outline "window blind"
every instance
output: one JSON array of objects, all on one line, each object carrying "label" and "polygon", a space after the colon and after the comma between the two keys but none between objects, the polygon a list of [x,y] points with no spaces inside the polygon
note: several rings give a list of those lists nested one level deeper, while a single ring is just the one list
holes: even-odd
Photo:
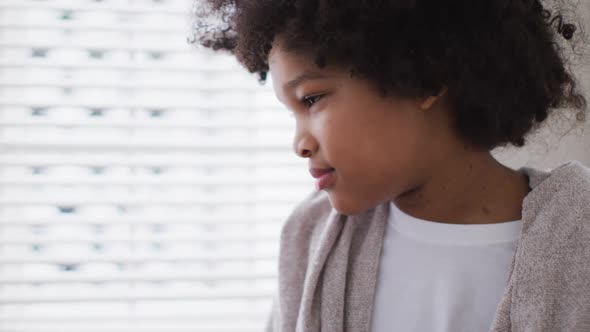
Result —
[{"label": "window blind", "polygon": [[294,122],[274,98],[270,81],[263,87],[230,57],[195,48],[189,42],[192,0],[88,0],[64,1],[4,0],[0,3],[0,332],[163,331],[261,331],[269,312],[271,298],[275,292],[280,227],[296,203],[314,187],[306,170],[307,162],[291,153],[291,144]]}]

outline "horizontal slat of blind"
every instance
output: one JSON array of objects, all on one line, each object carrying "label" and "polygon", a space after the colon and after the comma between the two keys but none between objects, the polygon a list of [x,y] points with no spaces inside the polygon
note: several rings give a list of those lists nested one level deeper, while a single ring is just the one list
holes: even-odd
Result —
[{"label": "horizontal slat of blind", "polygon": [[[254,325],[254,327],[250,327],[243,324],[239,326],[223,327],[208,326],[204,328],[190,326],[178,327],[168,323],[158,326],[135,326],[131,325],[122,327],[117,326],[113,327],[108,327],[108,332],[260,332],[259,324]],[[82,330],[90,332],[104,332],[105,330],[104,324],[100,327],[95,327],[86,325],[82,326],[77,325],[72,327],[60,325],[56,327],[48,326],[46,322],[41,324],[15,325],[2,324],[8,331],[13,332],[78,332]]]},{"label": "horizontal slat of blind", "polygon": [[278,256],[272,254],[261,255],[259,254],[252,254],[235,253],[231,254],[223,254],[181,255],[127,255],[120,254],[116,255],[111,254],[93,255],[80,255],[76,256],[68,255],[51,255],[41,256],[34,254],[13,255],[7,258],[0,258],[0,264],[64,264],[71,265],[82,264],[91,262],[96,263],[122,263],[126,264],[135,263],[160,262],[177,263],[206,262],[210,263],[238,261],[273,260]]},{"label": "horizontal slat of blind", "polygon": [[[195,321],[220,320],[227,317],[226,314],[196,313],[193,315],[116,315],[104,315],[82,316],[78,315],[71,317],[48,317],[39,315],[22,317],[16,316],[0,316],[0,322],[20,322],[35,321],[47,323],[56,323],[66,322],[74,324],[79,323],[113,321],[111,322],[121,321],[125,322],[134,319],[141,319],[142,321],[153,322],[174,320],[179,323]],[[239,319],[264,319],[267,312],[252,313],[250,312],[231,312],[232,317]]]},{"label": "horizontal slat of blind", "polygon": [[77,81],[71,81],[65,82],[57,80],[32,80],[28,81],[18,80],[0,80],[0,88],[21,88],[25,87],[36,88],[68,88],[73,87],[91,89],[124,89],[163,90],[172,90],[177,91],[184,90],[193,91],[197,90],[204,91],[218,91],[221,89],[234,89],[243,92],[256,92],[260,89],[255,86],[246,86],[241,82],[225,82],[216,84],[208,83],[199,83],[183,84],[144,82],[103,82],[97,81],[91,82]]},{"label": "horizontal slat of blind", "polygon": [[192,281],[210,281],[237,280],[252,280],[271,279],[276,278],[276,273],[259,273],[245,272],[239,275],[232,273],[222,273],[208,272],[199,274],[173,274],[169,273],[165,274],[154,274],[122,273],[116,276],[109,274],[96,275],[60,276],[55,277],[45,276],[27,277],[17,276],[5,276],[0,277],[0,285],[13,284],[52,284],[75,283],[103,283],[148,282]]},{"label": "horizontal slat of blind", "polygon": [[84,121],[42,120],[17,121],[0,121],[0,126],[21,127],[65,127],[88,128],[103,128],[122,129],[144,128],[167,129],[209,129],[213,130],[220,129],[261,129],[261,126],[267,126],[276,129],[290,129],[291,126],[279,121],[263,123],[250,122],[242,123],[225,123],[220,121],[194,122],[175,122],[171,121],[159,123],[155,123],[152,121],[141,120],[129,121]]},{"label": "horizontal slat of blind", "polygon": [[167,103],[162,103],[162,101],[146,102],[138,98],[134,98],[116,99],[110,98],[91,100],[76,100],[76,98],[63,99],[51,98],[37,98],[34,100],[29,100],[18,98],[5,97],[0,98],[0,105],[6,106],[23,107],[56,108],[54,107],[73,107],[85,109],[113,109],[120,108],[124,109],[167,110],[173,109],[179,111],[195,112],[196,110],[221,112],[238,110],[247,112],[250,111],[269,111],[273,109],[263,105],[250,105],[236,104],[228,102],[212,103],[207,101],[197,104],[189,102],[180,102],[173,99]]},{"label": "horizontal slat of blind", "polygon": [[122,242],[126,243],[130,242],[134,243],[145,242],[157,242],[164,243],[169,242],[178,243],[182,242],[201,243],[218,243],[223,241],[236,243],[239,242],[252,242],[275,241],[277,236],[259,236],[237,235],[211,236],[172,236],[168,235],[146,236],[103,236],[99,237],[95,236],[78,236],[74,237],[60,236],[55,237],[41,236],[0,236],[0,243],[5,245],[14,244],[27,244],[31,243],[40,244],[55,244],[60,243],[64,244],[75,243],[103,243]]},{"label": "horizontal slat of blind", "polygon": [[178,140],[166,142],[161,140],[153,140],[148,138],[144,138],[135,142],[122,142],[111,139],[97,140],[84,139],[77,141],[68,141],[59,139],[43,140],[26,138],[28,139],[6,139],[0,140],[0,145],[7,149],[14,149],[25,150],[29,149],[42,150],[50,150],[85,151],[89,149],[107,151],[127,151],[150,150],[163,150],[167,151],[174,150],[219,150],[219,149],[240,151],[257,150],[263,150],[267,151],[271,149],[282,151],[290,148],[285,142],[270,141],[260,140],[248,142],[239,139],[220,141],[210,139],[210,140],[198,142],[190,142]]},{"label": "horizontal slat of blind", "polygon": [[295,204],[312,189],[313,180],[306,171],[307,161],[293,155],[291,137],[295,124],[273,95],[270,80],[265,87],[258,84],[256,75],[249,74],[230,56],[214,55],[188,44],[192,0],[56,0],[52,1],[8,0],[0,2],[0,227],[0,332],[88,332],[261,331],[269,313],[271,296],[275,294],[280,227]]},{"label": "horizontal slat of blind", "polygon": [[209,224],[217,225],[222,224],[240,224],[265,223],[275,223],[283,217],[280,214],[275,216],[255,217],[187,217],[177,216],[173,219],[160,217],[132,217],[116,216],[108,218],[102,218],[93,216],[89,217],[70,217],[48,218],[49,217],[25,218],[21,217],[17,218],[4,217],[0,218],[0,225],[5,226],[55,225],[125,225],[123,226],[134,225],[165,224],[188,224],[192,225]]},{"label": "horizontal slat of blind", "polygon": [[27,197],[8,197],[6,198],[0,197],[0,206],[17,205],[49,205],[62,207],[63,206],[100,205],[150,206],[163,205],[173,206],[182,205],[211,205],[252,204],[288,204],[293,202],[298,196],[292,193],[292,197],[266,197],[262,198],[252,197],[240,197],[242,196],[227,197],[220,195],[203,195],[198,199],[191,197],[185,198],[181,197],[175,198],[162,198],[152,197],[144,199],[133,197],[113,197],[81,198],[74,196],[67,198],[35,197],[31,198]]},{"label": "horizontal slat of blind", "polygon": [[39,10],[39,9],[64,11],[64,8],[70,11],[79,12],[81,11],[96,12],[104,11],[110,13],[119,13],[142,14],[148,13],[162,15],[174,15],[175,17],[179,15],[186,15],[189,7],[185,8],[180,8],[168,5],[158,6],[149,5],[140,3],[129,6],[126,2],[122,2],[101,3],[99,0],[94,3],[88,2],[76,1],[52,0],[52,2],[39,2],[25,3],[21,0],[3,0],[2,7],[6,9],[18,9]]},{"label": "horizontal slat of blind", "polygon": [[[97,31],[108,31],[128,33],[168,33],[174,35],[182,35],[187,33],[187,30],[182,28],[172,28],[165,26],[159,26],[155,27],[147,24],[143,25],[131,24],[103,25],[91,24],[79,22],[66,22],[36,23],[25,23],[14,20],[7,20],[0,23],[0,29],[28,29],[51,30],[67,30],[86,31],[90,30]],[[187,48],[179,48],[166,51],[175,51],[173,50],[188,52]]]},{"label": "horizontal slat of blind", "polygon": [[267,298],[273,295],[272,291],[266,292],[257,290],[251,291],[246,290],[236,291],[238,290],[222,291],[218,290],[210,291],[186,292],[169,292],[165,294],[155,291],[149,292],[145,290],[141,292],[133,292],[129,291],[125,292],[120,291],[109,293],[103,291],[85,292],[81,292],[73,294],[57,294],[53,295],[35,294],[21,294],[13,296],[0,296],[0,304],[11,303],[28,303],[32,302],[41,303],[45,303],[49,302],[56,303],[74,302],[78,303],[89,302],[105,302],[128,301],[169,301],[214,300],[248,299],[263,298]]},{"label": "horizontal slat of blind", "polygon": [[258,179],[238,177],[222,178],[209,177],[200,179],[184,179],[180,177],[157,178],[147,177],[139,177],[135,178],[123,177],[113,177],[105,176],[104,180],[90,177],[86,178],[77,177],[60,179],[59,177],[47,178],[28,178],[24,177],[21,179],[8,178],[0,177],[0,185],[27,186],[44,184],[49,185],[102,185],[156,185],[179,186],[199,186],[208,185],[227,186],[250,185],[262,185],[279,184],[288,185],[307,184],[308,180],[296,179],[285,180],[274,178],[268,178]]},{"label": "horizontal slat of blind", "polygon": [[[43,165],[52,168],[61,165],[74,165],[91,168],[96,166],[105,165],[116,167],[127,166],[139,169],[153,167],[200,167],[209,168],[214,165],[219,168],[238,167],[250,168],[262,165],[269,167],[289,166],[301,169],[303,165],[298,161],[287,157],[279,151],[261,151],[254,154],[244,151],[242,153],[228,154],[223,151],[204,151],[199,155],[179,153],[165,153],[166,159],[162,159],[161,154],[142,151],[128,154],[115,151],[98,155],[88,151],[63,155],[57,152],[43,151],[34,151],[23,153],[18,151],[4,152],[0,156],[0,165],[7,166],[21,165],[38,166]],[[243,158],[248,155],[252,158]]]},{"label": "horizontal slat of blind", "polygon": [[[161,45],[156,48],[152,44],[139,42],[128,44],[118,43],[110,41],[98,41],[87,42],[89,41],[82,43],[54,44],[50,44],[43,42],[37,42],[30,44],[25,44],[18,42],[8,42],[0,43],[0,47],[7,48],[28,50],[29,49],[42,49],[47,51],[69,49],[67,50],[90,51],[106,52],[115,51],[138,52],[147,52],[160,57],[160,53],[153,53],[156,49],[160,52],[164,51],[168,54],[173,53],[187,54],[192,51],[182,44],[183,43]],[[8,28],[19,29],[18,25],[13,26],[9,25]],[[52,27],[37,27],[40,29],[50,28]],[[0,22],[0,29],[4,27]]]},{"label": "horizontal slat of blind", "polygon": [[234,69],[229,69],[227,64],[221,63],[211,63],[204,65],[199,62],[176,63],[152,64],[143,64],[139,62],[132,63],[117,61],[110,61],[106,60],[98,63],[79,61],[67,61],[27,60],[27,61],[16,59],[18,60],[0,60],[0,66],[4,67],[38,69],[36,68],[63,69],[73,70],[92,69],[115,70],[128,72],[147,71],[171,72],[196,73],[233,73]]}]

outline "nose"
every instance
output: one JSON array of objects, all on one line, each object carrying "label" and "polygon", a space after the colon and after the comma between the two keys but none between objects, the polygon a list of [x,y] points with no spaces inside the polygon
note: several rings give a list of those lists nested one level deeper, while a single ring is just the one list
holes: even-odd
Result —
[{"label": "nose", "polygon": [[306,133],[297,133],[294,140],[293,145],[294,152],[299,156],[303,158],[309,158],[314,154],[317,149],[317,143],[313,137]]}]

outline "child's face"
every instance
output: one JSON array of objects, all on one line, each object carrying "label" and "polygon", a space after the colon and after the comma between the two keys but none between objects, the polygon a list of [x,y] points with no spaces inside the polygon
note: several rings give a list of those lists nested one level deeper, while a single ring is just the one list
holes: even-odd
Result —
[{"label": "child's face", "polygon": [[[437,162],[445,159],[451,136],[446,113],[437,105],[430,107],[434,98],[415,100],[388,97],[384,99],[364,81],[350,77],[348,70],[338,67],[318,68],[309,57],[285,51],[275,43],[269,56],[270,75],[276,96],[294,115],[296,123],[293,145],[296,154],[309,159],[309,168],[334,168],[329,185],[325,189],[333,206],[338,212],[349,215],[357,214],[392,199],[422,183],[437,166]],[[289,87],[288,83],[309,71],[326,77],[301,80],[299,84]],[[301,100],[308,96],[308,101]]]}]

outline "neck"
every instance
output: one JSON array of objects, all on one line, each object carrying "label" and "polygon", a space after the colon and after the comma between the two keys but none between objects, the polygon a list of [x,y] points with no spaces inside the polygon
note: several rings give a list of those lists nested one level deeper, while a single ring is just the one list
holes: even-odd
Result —
[{"label": "neck", "polygon": [[444,223],[459,224],[485,224],[506,222],[521,219],[522,201],[529,191],[528,177],[499,163],[489,151],[468,153],[461,158],[447,158],[444,165],[437,165],[436,169],[432,169],[432,175],[428,177],[419,185],[393,199],[396,206],[405,213],[421,219]]}]

